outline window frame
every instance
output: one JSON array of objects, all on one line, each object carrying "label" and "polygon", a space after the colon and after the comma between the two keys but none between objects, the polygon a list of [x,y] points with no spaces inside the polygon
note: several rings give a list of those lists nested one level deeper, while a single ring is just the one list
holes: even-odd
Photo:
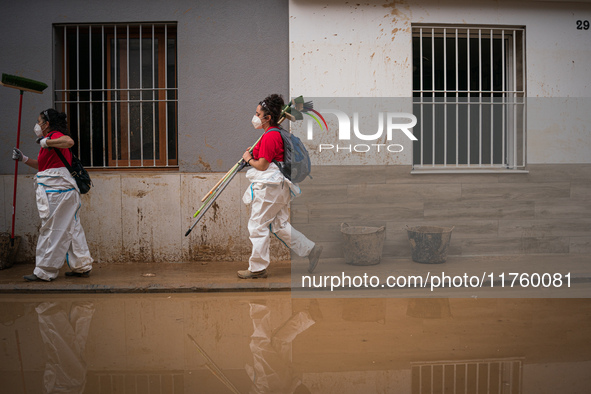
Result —
[{"label": "window frame", "polygon": [[[77,130],[73,137],[77,143],[74,150],[89,169],[178,169],[178,27],[176,22],[139,22],[135,23],[120,23],[54,24],[54,42],[56,46],[54,61],[54,104],[57,109],[66,113],[70,121],[74,120],[75,124],[70,124],[70,130]],[[139,44],[139,71],[139,86],[129,86],[129,64],[130,40],[137,40]],[[144,40],[151,40],[152,50],[152,87],[143,87],[142,74],[144,65],[142,58]],[[152,122],[151,149],[146,149],[144,138],[145,117],[142,112],[146,103],[151,103]],[[86,77],[88,86],[81,86],[80,78],[82,49],[89,57]],[[133,128],[129,116],[133,103],[139,103],[139,125]],[[93,122],[98,117],[98,131],[102,133],[95,141]],[[133,147],[139,145],[140,158],[131,158]],[[138,130],[140,143],[132,142],[131,135]],[[73,49],[69,49],[68,40],[75,40],[77,46]],[[93,152],[100,150],[102,157],[94,160]],[[114,66],[119,70],[114,81],[112,71]],[[83,123],[80,119],[85,109],[87,118]],[[89,39],[82,44],[81,32]],[[98,87],[93,85],[93,79],[101,80]],[[174,54],[167,49],[172,41]],[[125,116],[117,117],[116,112],[125,112]],[[118,53],[112,56],[114,43]],[[82,155],[83,150],[89,151],[90,155]],[[158,51],[156,57],[153,50],[157,45]],[[112,144],[117,137],[120,144]],[[86,136],[82,130],[90,129]],[[77,70],[71,70],[74,62]],[[132,97],[133,93],[138,97],[135,101]],[[143,154],[153,155],[147,159]],[[92,46],[99,45],[100,51]],[[127,56],[119,56],[124,51]],[[122,77],[125,85],[121,86]],[[119,44],[124,39],[124,45]],[[96,72],[97,64],[100,70]],[[85,100],[80,96],[87,96]],[[100,41],[98,44],[93,39]]]},{"label": "window frame", "polygon": [[[413,173],[470,172],[485,172],[524,171],[526,164],[526,118],[525,103],[526,91],[525,26],[483,26],[435,24],[412,24],[413,78],[413,109],[419,108],[419,113],[415,113],[420,122],[414,133],[420,139],[413,148]],[[500,38],[502,59],[502,76],[493,72],[493,43]],[[459,39],[465,40],[466,63],[464,89],[460,89],[460,63],[457,56],[460,51]],[[448,83],[448,51],[447,44],[450,39],[454,44],[452,62],[455,72],[455,87]],[[456,128],[449,133],[455,141],[455,147],[451,147],[451,154],[455,156],[455,161],[448,162],[448,112]],[[483,162],[483,128],[490,134],[490,155],[489,162]],[[470,70],[473,66],[472,56],[477,56],[478,86],[471,86]],[[470,135],[474,133],[469,112],[478,109],[478,123],[475,141],[470,141]],[[461,107],[467,114],[464,141],[460,141],[459,123],[464,120],[458,115]],[[489,64],[483,64],[483,39],[488,40]],[[487,65],[490,75],[489,90],[483,90],[483,75]],[[431,58],[431,78],[425,78],[425,55]],[[441,40],[443,59],[436,58],[435,39]],[[490,112],[490,125],[483,127],[483,109]],[[443,62],[443,81],[438,78],[435,64]],[[502,122],[493,122],[493,111],[499,112],[499,105],[502,112]],[[425,108],[431,112],[432,124],[426,126],[424,119]],[[423,53],[424,40],[430,40],[431,46],[430,53]],[[478,43],[478,54],[469,54],[475,38]],[[493,133],[501,134],[502,143],[494,144]],[[473,162],[469,152],[476,149],[479,162]],[[500,76],[502,87],[499,91],[494,85]],[[437,123],[436,107],[440,114],[443,107],[443,114]],[[424,139],[424,128],[433,133]],[[466,151],[459,151],[460,142],[465,145]],[[501,155],[501,161],[495,163],[495,157]],[[461,154],[466,156],[461,164]],[[423,145],[425,141],[430,142],[427,147]],[[420,62],[416,64],[417,52]],[[417,37],[420,48],[416,48]],[[498,127],[503,127],[500,132],[496,131]]]}]

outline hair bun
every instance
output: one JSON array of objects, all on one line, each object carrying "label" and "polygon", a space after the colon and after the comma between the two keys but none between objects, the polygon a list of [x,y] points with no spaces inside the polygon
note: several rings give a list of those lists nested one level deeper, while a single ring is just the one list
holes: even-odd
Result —
[{"label": "hair bun", "polygon": [[266,97],[263,101],[267,107],[264,109],[266,114],[271,116],[272,123],[277,124],[279,120],[279,117],[284,105],[284,101],[282,96],[277,94],[271,94]]}]

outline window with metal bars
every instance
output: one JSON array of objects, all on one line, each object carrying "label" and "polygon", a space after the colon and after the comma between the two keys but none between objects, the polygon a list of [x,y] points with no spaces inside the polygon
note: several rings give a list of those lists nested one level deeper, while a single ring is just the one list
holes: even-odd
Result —
[{"label": "window with metal bars", "polygon": [[56,48],[54,52],[54,101],[57,109],[67,113],[70,132],[76,143],[74,150],[85,166],[97,168],[114,168],[169,167],[178,165],[177,144],[178,83],[177,78],[177,25],[170,23],[143,23],[139,24],[110,24],[54,25],[54,40]]},{"label": "window with metal bars", "polygon": [[411,362],[412,372],[412,386],[411,393],[416,394],[451,393],[484,393],[497,394],[512,393],[517,394],[522,392],[523,383],[522,372],[523,358],[505,358],[501,359],[467,360],[432,362]]},{"label": "window with metal bars", "polygon": [[419,121],[413,132],[418,139],[413,145],[413,169],[421,171],[430,170],[442,171],[479,170],[487,171],[524,169],[526,163],[525,68],[525,28],[497,27],[412,26],[413,66],[413,111]]}]

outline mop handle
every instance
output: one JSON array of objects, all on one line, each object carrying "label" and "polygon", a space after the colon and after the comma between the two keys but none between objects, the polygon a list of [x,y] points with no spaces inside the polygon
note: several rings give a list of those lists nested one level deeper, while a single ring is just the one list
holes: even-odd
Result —
[{"label": "mop handle", "polygon": [[[215,190],[232,172],[239,165],[244,162],[242,158],[241,158],[214,186],[201,200],[201,202],[204,202]],[[254,148],[260,141],[265,133],[263,133],[257,140],[249,149],[249,153],[251,153],[251,155]],[[282,115],[277,124],[280,125],[285,119],[285,115]],[[282,114],[284,114],[286,109],[290,106],[285,106],[284,110],[283,108]]]},{"label": "mop handle", "polygon": [[245,163],[241,163],[237,170],[232,173],[215,191],[216,193],[209,196],[207,200],[199,209],[194,215],[194,217],[198,217],[185,234],[185,236],[188,236],[192,230],[215,201],[221,194],[221,193],[230,183],[234,177],[245,165]]},{"label": "mop handle", "polygon": [[218,187],[211,193],[207,196],[206,200],[202,206],[196,211],[193,217],[196,217],[201,211],[204,206],[208,203],[210,199],[214,196],[220,191],[220,192],[225,188],[224,184],[228,181],[228,183],[232,180],[234,176],[246,166],[246,163],[242,162],[243,163],[239,163],[238,167],[234,166],[232,171],[227,174],[222,180],[222,183],[218,182]]},{"label": "mop handle", "polygon": [[242,159],[234,165],[215,185],[212,188],[201,200],[201,202],[204,202],[213,192],[226,178],[230,175],[243,160]]},{"label": "mop handle", "polygon": [[[15,222],[16,204],[17,188],[18,166],[19,161],[15,159],[15,172],[13,192],[13,210],[12,215],[11,238],[11,246],[14,246],[15,232]],[[20,90],[19,111],[18,120],[17,135],[16,148],[19,149],[20,145],[21,118],[22,111],[23,91],[24,90]]]},{"label": "mop handle", "polygon": [[[199,209],[194,213],[193,217],[195,218],[216,194],[218,190],[223,189],[222,186],[223,186],[225,181],[228,180],[228,177],[224,177],[222,183],[219,183],[219,185],[214,191],[213,189],[213,193],[208,194],[208,195],[203,203]],[[234,172],[229,174],[231,175],[230,176],[236,173]]]},{"label": "mop handle", "polygon": [[[212,188],[201,200],[201,202],[204,202],[215,190],[236,168],[238,166],[245,161],[241,158]],[[252,152],[254,148],[259,142],[264,134],[264,132],[257,140],[249,149],[249,153],[253,153]]]}]

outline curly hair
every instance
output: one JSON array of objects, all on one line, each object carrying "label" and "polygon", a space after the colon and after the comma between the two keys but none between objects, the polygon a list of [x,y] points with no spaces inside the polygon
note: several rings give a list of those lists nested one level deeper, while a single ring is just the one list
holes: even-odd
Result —
[{"label": "curly hair", "polygon": [[267,96],[264,100],[259,103],[265,116],[270,115],[271,117],[270,123],[274,126],[278,124],[281,112],[285,104],[282,96],[277,94],[272,94]]},{"label": "curly hair", "polygon": [[66,135],[70,135],[67,126],[67,115],[64,113],[60,113],[52,108],[48,108],[50,109],[45,110],[40,113],[41,116],[44,120],[49,121],[52,131],[58,131]]}]

